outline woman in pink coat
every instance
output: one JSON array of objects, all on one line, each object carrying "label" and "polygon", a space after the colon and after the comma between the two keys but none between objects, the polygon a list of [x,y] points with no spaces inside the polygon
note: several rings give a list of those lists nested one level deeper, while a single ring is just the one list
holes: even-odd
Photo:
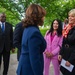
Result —
[{"label": "woman in pink coat", "polygon": [[54,69],[54,75],[60,75],[60,71],[59,66],[58,56],[60,49],[60,48],[62,44],[62,38],[63,40],[62,35],[62,22],[60,20],[56,19],[52,22],[52,24],[50,30],[47,31],[45,37],[46,43],[47,41],[47,46],[45,51],[44,54],[44,75],[49,75],[49,67],[51,62],[52,62]]}]

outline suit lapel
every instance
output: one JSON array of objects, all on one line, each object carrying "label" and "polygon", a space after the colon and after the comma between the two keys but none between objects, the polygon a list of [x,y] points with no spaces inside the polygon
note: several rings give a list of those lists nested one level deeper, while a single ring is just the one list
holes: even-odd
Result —
[{"label": "suit lapel", "polygon": [[51,34],[50,32],[48,39],[50,40],[48,40],[50,44],[48,45],[51,45]]},{"label": "suit lapel", "polygon": [[1,24],[0,26],[0,31],[2,31]]},{"label": "suit lapel", "polygon": [[7,23],[5,21],[5,33],[6,31],[8,27],[7,28]]},{"label": "suit lapel", "polygon": [[55,35],[52,41],[52,44],[55,40],[56,41],[58,36],[56,35]]},{"label": "suit lapel", "polygon": [[2,29],[0,24],[0,32],[2,32]]}]

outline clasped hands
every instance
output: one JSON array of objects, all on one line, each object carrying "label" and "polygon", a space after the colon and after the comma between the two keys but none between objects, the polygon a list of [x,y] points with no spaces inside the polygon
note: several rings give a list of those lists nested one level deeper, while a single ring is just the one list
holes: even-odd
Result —
[{"label": "clasped hands", "polygon": [[[66,61],[65,66],[70,67],[71,63],[68,61]],[[62,60],[62,56],[60,55],[58,55],[58,60],[61,61]]]},{"label": "clasped hands", "polygon": [[52,58],[53,56],[54,55],[50,52],[46,51],[45,53],[47,58]]}]

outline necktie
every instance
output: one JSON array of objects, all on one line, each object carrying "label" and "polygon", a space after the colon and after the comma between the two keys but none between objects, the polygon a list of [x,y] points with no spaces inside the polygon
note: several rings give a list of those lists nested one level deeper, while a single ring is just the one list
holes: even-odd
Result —
[{"label": "necktie", "polygon": [[2,30],[4,33],[4,23],[2,23]]}]

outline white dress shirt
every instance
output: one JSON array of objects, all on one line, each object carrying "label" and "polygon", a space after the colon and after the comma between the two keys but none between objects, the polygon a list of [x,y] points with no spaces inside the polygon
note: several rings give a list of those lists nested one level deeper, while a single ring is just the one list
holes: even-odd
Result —
[{"label": "white dress shirt", "polygon": [[[0,20],[0,25],[2,29],[2,22]],[[5,21],[4,23],[4,31],[5,29]]]}]

